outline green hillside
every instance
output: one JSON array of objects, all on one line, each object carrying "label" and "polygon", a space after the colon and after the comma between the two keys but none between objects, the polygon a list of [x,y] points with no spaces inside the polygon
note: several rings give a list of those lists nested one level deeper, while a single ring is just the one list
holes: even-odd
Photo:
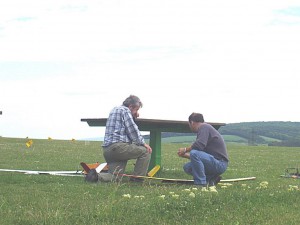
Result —
[{"label": "green hillside", "polygon": [[[228,143],[247,145],[258,145],[281,146],[291,146],[300,147],[300,122],[243,122],[241,123],[233,123],[227,124],[219,129],[219,130],[227,144]],[[167,132],[162,134],[163,139],[162,140],[163,143],[189,143],[195,140],[195,134],[190,133],[186,134],[180,133],[169,133]]]},{"label": "green hillside", "polygon": [[244,122],[242,123],[232,123],[222,127],[219,130],[222,135],[232,135],[237,136],[243,138],[247,141],[249,145],[258,145],[262,144],[276,146],[300,146],[300,122]]}]

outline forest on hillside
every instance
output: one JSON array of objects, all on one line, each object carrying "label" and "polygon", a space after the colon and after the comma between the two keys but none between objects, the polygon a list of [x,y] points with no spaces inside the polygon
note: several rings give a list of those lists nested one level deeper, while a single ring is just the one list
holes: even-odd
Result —
[{"label": "forest on hillside", "polygon": [[232,123],[222,127],[219,130],[222,135],[235,135],[247,139],[250,145],[263,144],[267,144],[271,146],[288,146],[293,147],[300,146],[300,122],[294,122],[272,121],[270,122],[252,122]]},{"label": "forest on hillside", "polygon": [[[244,144],[253,145],[258,145],[281,146],[296,147],[300,147],[300,122],[282,122],[278,121],[272,122],[252,122],[230,123],[225,125],[227,126],[222,126],[218,131],[224,136],[225,142],[227,136],[232,136],[237,137],[234,139],[241,140]],[[192,133],[176,133],[164,132],[161,137],[166,139],[171,137],[180,136],[196,136]],[[143,136],[147,139],[149,139],[149,135]],[[177,139],[182,141],[182,138]]]}]

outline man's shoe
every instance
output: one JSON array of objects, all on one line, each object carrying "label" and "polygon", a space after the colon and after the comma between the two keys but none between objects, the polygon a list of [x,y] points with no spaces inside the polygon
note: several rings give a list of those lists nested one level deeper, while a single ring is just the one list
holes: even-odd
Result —
[{"label": "man's shoe", "polygon": [[214,178],[209,181],[209,186],[215,186],[219,183],[222,178],[222,177],[218,175],[218,176]]},{"label": "man's shoe", "polygon": [[85,177],[85,181],[87,182],[94,183],[98,182],[99,178],[98,179],[98,174],[95,169],[91,169]]}]

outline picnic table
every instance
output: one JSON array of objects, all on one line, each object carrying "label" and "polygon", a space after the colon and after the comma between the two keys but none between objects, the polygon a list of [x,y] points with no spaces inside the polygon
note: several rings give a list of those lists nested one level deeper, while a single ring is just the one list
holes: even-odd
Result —
[{"label": "picnic table", "polygon": [[[138,118],[136,121],[140,131],[150,131],[150,137],[149,144],[152,149],[152,154],[149,167],[149,170],[153,168],[154,166],[159,165],[161,166],[161,144],[162,132],[168,132],[187,133],[191,133],[188,121],[167,120],[147,119]],[[89,126],[95,127],[96,126],[106,126],[107,118],[91,118],[89,119],[81,119],[82,122],[87,122]],[[206,122],[210,124],[215,128],[219,129],[220,127],[225,125],[225,123],[218,123]]]}]

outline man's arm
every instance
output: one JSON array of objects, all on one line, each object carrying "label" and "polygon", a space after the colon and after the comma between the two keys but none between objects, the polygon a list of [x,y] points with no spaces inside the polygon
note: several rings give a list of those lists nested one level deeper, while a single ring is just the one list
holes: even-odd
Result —
[{"label": "man's arm", "polygon": [[140,145],[144,146],[145,144],[145,143],[144,139],[139,130],[138,127],[134,121],[134,120],[130,112],[126,112],[124,115],[124,117],[126,133],[128,137],[132,142],[137,144]]}]

